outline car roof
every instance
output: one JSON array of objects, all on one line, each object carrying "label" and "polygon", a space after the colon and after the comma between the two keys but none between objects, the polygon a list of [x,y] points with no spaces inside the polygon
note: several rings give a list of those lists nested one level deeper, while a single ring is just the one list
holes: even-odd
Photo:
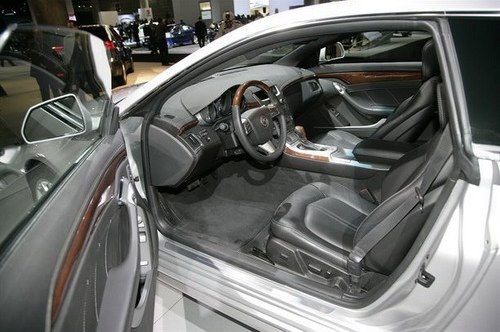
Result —
[{"label": "car roof", "polygon": [[111,31],[111,27],[107,25],[101,25],[95,24],[97,25],[84,25],[77,27],[81,30],[86,31],[96,36],[105,41],[115,40],[115,37]]},{"label": "car roof", "polygon": [[397,0],[385,0],[381,1],[365,0],[349,0],[347,1],[338,1],[317,5],[303,7],[271,15],[243,26],[225,35],[190,55],[166,70],[126,98],[120,104],[120,115],[126,114],[129,108],[146,96],[151,91],[181,72],[187,67],[205,58],[220,49],[236,43],[250,35],[256,35],[268,31],[284,31],[292,25],[312,23],[340,18],[389,15],[393,14],[404,15],[416,15],[427,14],[443,15],[470,14],[475,13],[500,15],[500,1],[494,0],[465,1],[461,0],[423,0],[419,1]]},{"label": "car roof", "polygon": [[111,27],[108,25],[94,24],[92,25],[83,25],[77,26],[80,28],[107,28]]}]

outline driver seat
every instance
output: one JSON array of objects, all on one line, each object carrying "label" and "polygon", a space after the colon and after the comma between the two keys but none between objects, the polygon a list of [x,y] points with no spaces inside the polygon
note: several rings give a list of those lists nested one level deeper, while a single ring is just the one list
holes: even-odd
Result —
[{"label": "driver seat", "polygon": [[[414,206],[378,243],[368,251],[361,262],[362,269],[388,276],[403,259],[415,240],[440,194],[453,166],[451,136],[448,128],[439,131],[431,140],[404,155],[391,169],[382,181],[379,199],[382,203],[375,203],[365,199],[352,189],[337,183],[328,184],[317,182],[306,185],[294,192],[280,204],[271,220],[271,233],[267,243],[266,252],[271,261],[308,277],[312,275],[322,277],[327,282],[336,277],[347,278],[351,275],[348,271],[350,255],[365,236],[380,229],[377,225],[387,222],[388,216],[407,200],[415,197],[416,188],[422,185],[429,170],[439,168],[437,175],[433,174],[427,190],[423,193],[422,204]],[[444,150],[447,154],[445,158],[442,157]]]},{"label": "driver seat", "polygon": [[[391,115],[387,119],[369,138],[392,141],[413,142],[419,140],[422,134],[435,118],[435,114],[437,110],[437,103],[436,88],[440,80],[440,72],[439,65],[433,41],[430,40],[424,44],[422,51],[422,84],[416,93],[401,103]],[[348,132],[340,130],[332,130],[312,140],[316,143],[331,146],[339,146],[349,149],[353,149],[362,139]]]}]

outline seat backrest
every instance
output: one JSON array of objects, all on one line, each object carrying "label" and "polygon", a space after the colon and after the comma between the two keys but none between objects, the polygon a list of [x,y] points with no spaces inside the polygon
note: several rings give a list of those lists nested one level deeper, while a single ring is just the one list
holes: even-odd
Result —
[{"label": "seat backrest", "polygon": [[435,125],[435,129],[438,129],[436,118],[437,108],[437,103],[436,88],[440,80],[440,72],[439,65],[433,41],[429,40],[422,48],[422,84],[416,93],[399,105],[392,115],[388,117],[386,122],[381,126],[372,134],[371,138],[394,141],[411,142],[415,142],[429,125]]},{"label": "seat backrest", "polygon": [[[410,197],[416,195],[415,187],[419,186],[426,171],[436,159],[433,155],[439,153],[438,149],[450,151],[453,147],[449,143],[449,146],[442,146],[441,135],[450,135],[449,131],[440,130],[430,141],[403,156],[391,169],[384,179],[382,186],[382,203],[366,217],[358,229],[354,238],[354,246],[379,223],[383,222],[386,217]],[[365,256],[364,264],[371,270],[387,275],[392,272],[404,257],[414,242],[440,194],[445,183],[452,171],[454,162],[452,155],[445,163],[432,183],[423,200],[423,208],[416,206]]]}]

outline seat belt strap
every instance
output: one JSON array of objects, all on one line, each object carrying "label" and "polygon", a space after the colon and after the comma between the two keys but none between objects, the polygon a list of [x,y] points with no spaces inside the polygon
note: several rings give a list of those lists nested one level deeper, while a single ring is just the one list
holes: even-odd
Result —
[{"label": "seat belt strap", "polygon": [[383,238],[399,224],[414,207],[420,204],[423,209],[424,197],[441,170],[451,155],[453,150],[449,125],[447,125],[443,131],[440,138],[423,174],[420,187],[415,186],[415,195],[411,196],[394,210],[371,230],[361,238],[348,257],[347,268],[353,283],[358,281],[361,274],[361,262],[369,251],[373,249]]}]

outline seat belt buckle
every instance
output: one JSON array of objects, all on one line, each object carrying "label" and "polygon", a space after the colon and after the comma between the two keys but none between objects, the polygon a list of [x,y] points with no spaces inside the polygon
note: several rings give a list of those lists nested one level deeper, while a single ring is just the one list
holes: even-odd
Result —
[{"label": "seat belt buckle", "polygon": [[361,273],[362,271],[360,262],[357,262],[349,257],[347,261],[347,271],[349,275],[351,292],[354,293],[358,293],[361,291],[360,282]]},{"label": "seat belt buckle", "polygon": [[424,197],[422,195],[419,187],[415,187],[416,196],[414,196],[418,199],[419,209],[420,207],[420,212],[423,213],[424,203]]},{"label": "seat belt buckle", "polygon": [[349,258],[347,262],[347,272],[351,275],[359,278],[361,275],[361,264],[352,260]]},{"label": "seat belt buckle", "polygon": [[359,195],[364,199],[374,204],[379,204],[376,198],[369,188],[364,188],[359,191]]}]

